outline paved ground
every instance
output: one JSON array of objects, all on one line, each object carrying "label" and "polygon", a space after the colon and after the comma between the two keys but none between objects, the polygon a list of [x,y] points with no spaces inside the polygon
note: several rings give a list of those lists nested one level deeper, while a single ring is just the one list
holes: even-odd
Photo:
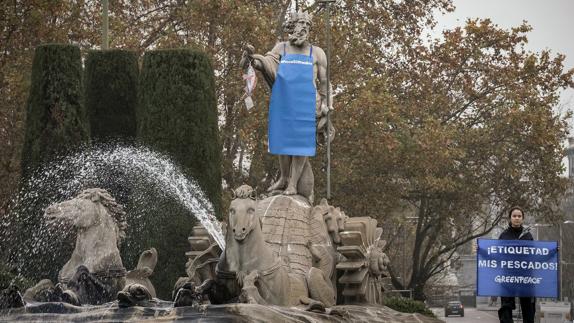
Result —
[{"label": "paved ground", "polygon": [[478,310],[474,308],[464,308],[465,317],[455,316],[450,316],[447,318],[444,317],[444,308],[432,308],[433,311],[438,318],[448,323],[452,322],[453,323],[499,323],[498,317],[496,311],[486,311]]}]

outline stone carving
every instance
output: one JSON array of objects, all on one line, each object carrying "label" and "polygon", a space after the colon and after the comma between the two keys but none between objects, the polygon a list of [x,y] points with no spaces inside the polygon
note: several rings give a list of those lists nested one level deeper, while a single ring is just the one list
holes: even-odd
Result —
[{"label": "stone carving", "polygon": [[126,273],[118,248],[125,233],[126,223],[124,218],[125,214],[121,205],[117,204],[107,191],[95,188],[82,191],[78,196],[73,199],[49,206],[45,211],[44,217],[49,221],[66,221],[72,223],[78,230],[75,248],[69,260],[60,271],[58,277],[59,282],[67,284],[75,274],[78,266],[82,265],[86,267],[89,272],[100,276],[117,280],[123,280]]},{"label": "stone carving", "polygon": [[[286,131],[278,130],[284,122],[279,122],[277,127],[274,121],[274,116],[281,114],[281,120],[293,120],[294,124],[304,115],[313,118],[313,112],[306,109],[315,110],[315,118],[319,117],[320,133],[325,133],[320,129],[327,129],[335,135],[331,124],[327,125],[325,117],[330,109],[327,105],[327,60],[324,51],[319,47],[312,45],[307,41],[311,25],[311,17],[308,13],[298,12],[291,15],[285,26],[285,31],[289,32],[289,41],[277,43],[271,51],[264,55],[255,54],[252,46],[247,46],[244,52],[240,64],[246,68],[251,64],[255,69],[260,71],[269,87],[273,89],[270,110],[270,124],[269,131],[270,153],[278,155],[280,167],[280,178],[267,190],[271,192],[276,191],[288,195],[300,194],[312,201],[314,180],[312,171],[308,158],[315,155],[315,144],[302,145],[310,149],[304,152],[299,140],[284,139],[282,144],[291,145],[289,149],[275,148],[273,144],[276,137],[289,136],[292,131]],[[315,131],[302,131],[292,136],[308,136],[316,133]],[[299,68],[296,64],[310,64],[309,69]],[[307,56],[311,56],[310,62],[301,62]],[[301,129],[306,127],[301,123],[294,127]],[[296,111],[283,115],[281,111]],[[294,101],[289,97],[298,97]],[[307,138],[313,141],[317,138]],[[295,150],[298,153],[288,153]],[[304,73],[313,74],[308,76]],[[305,144],[309,143],[306,138]]]},{"label": "stone carving", "polygon": [[126,285],[124,289],[117,294],[118,304],[119,307],[145,306],[150,306],[156,302],[152,302],[152,296],[150,292],[146,286],[136,283],[132,283],[134,284]]},{"label": "stone carving", "polygon": [[344,230],[345,215],[339,209],[329,205],[326,199],[322,199],[320,203],[311,210],[312,217],[316,222],[321,221],[323,225],[320,230],[315,230],[313,236],[322,238],[322,241],[318,241],[310,246],[310,250],[313,256],[314,261],[313,266],[317,267],[323,270],[327,277],[330,277],[333,288],[337,292],[337,275],[335,265],[342,256],[335,250],[340,243],[340,239],[339,232]]},{"label": "stone carving", "polygon": [[138,283],[151,290],[151,294],[155,296],[155,291],[148,277],[152,274],[157,262],[157,252],[153,249],[144,252],[136,269],[127,274],[122,262],[118,247],[125,234],[126,223],[123,209],[108,192],[102,189],[94,188],[84,190],[75,198],[49,206],[46,210],[44,216],[49,222],[58,221],[68,222],[78,229],[75,248],[69,260],[60,271],[58,277],[59,283],[55,286],[48,280],[40,281],[37,285],[26,291],[25,299],[40,301],[64,301],[75,305],[84,304],[100,304],[114,300],[118,292],[122,290],[127,284]]},{"label": "stone carving", "polygon": [[[186,286],[176,287],[178,296],[175,301],[180,306],[195,305],[202,300],[201,294],[208,294],[210,302],[218,304],[234,301],[249,303],[281,305],[307,305],[308,309],[322,310],[337,303],[337,289],[341,289],[341,302],[383,304],[381,278],[385,276],[388,259],[383,251],[386,242],[378,240],[383,230],[376,228],[376,221],[368,217],[348,219],[340,209],[330,206],[324,199],[319,205],[312,207],[307,200],[299,196],[276,195],[257,201],[249,186],[244,185],[235,191],[235,199],[231,202],[225,249],[221,254],[214,277],[206,280],[200,285],[188,279]],[[189,273],[190,278],[199,274]]]},{"label": "stone carving", "polygon": [[34,286],[26,290],[23,297],[25,301],[32,302],[63,302],[77,306],[80,305],[80,301],[75,293],[69,290],[65,290],[62,284],[58,284],[54,285],[52,281],[48,279],[43,279],[38,283]]},{"label": "stone carving", "polygon": [[71,294],[70,298],[79,301],[71,303],[75,305],[88,304],[101,304],[110,301],[114,299],[119,289],[125,284],[122,276],[120,279],[107,277],[102,279],[97,275],[90,272],[86,266],[80,265],[79,264],[73,277],[66,283],[61,283],[56,286],[59,288],[65,287],[66,289],[62,293]]},{"label": "stone carving", "polygon": [[[251,194],[241,194],[249,191],[249,187],[243,186],[236,194],[237,198],[231,202],[230,208],[226,249],[224,253],[224,261],[219,261],[219,267],[226,271],[236,273],[238,283],[242,287],[240,299],[248,303],[287,305],[307,304],[314,308],[324,307],[319,302],[329,305],[334,305],[334,295],[332,290],[326,289],[316,283],[318,278],[323,281],[323,275],[318,268],[311,268],[307,271],[298,273],[290,269],[285,262],[281,261],[281,254],[274,252],[274,248],[266,242],[262,226],[264,221],[257,212],[257,202],[251,198]],[[312,294],[316,296],[315,300],[308,297]]]},{"label": "stone carving", "polygon": [[380,239],[382,233],[382,229],[376,227],[376,220],[369,217],[353,217],[345,220],[345,230],[339,233],[341,242],[337,249],[342,256],[336,267],[342,274],[338,281],[342,288],[342,302],[346,304],[361,303],[370,303],[383,304],[383,290],[385,285],[383,278],[387,276],[386,271],[389,260],[383,251],[386,241]]},{"label": "stone carving", "polygon": [[145,287],[150,296],[151,297],[155,298],[156,294],[155,289],[149,278],[153,273],[158,260],[158,256],[157,251],[154,247],[150,249],[145,251],[140,255],[138,263],[135,269],[127,273],[126,278],[126,286],[137,284]]},{"label": "stone carving", "polygon": [[[283,237],[278,235],[278,227],[273,224],[276,219],[262,219],[262,205],[253,199],[253,190],[245,185],[235,191],[236,198],[231,202],[226,237],[226,246],[217,265],[217,274],[214,280],[208,281],[195,291],[208,293],[212,303],[223,303],[236,298],[243,302],[289,306],[302,304],[313,310],[324,310],[325,306],[335,305],[335,295],[330,281],[319,268],[311,267],[312,262],[308,236],[309,212],[310,207],[303,198],[299,202],[303,208],[296,210],[308,218],[302,228],[308,232],[301,241],[283,245]],[[290,257],[302,259],[302,263],[298,265],[288,261]],[[276,196],[266,200],[281,198],[293,201],[296,197]],[[282,230],[297,234],[297,226],[292,226],[290,230]],[[268,242],[273,237],[279,242],[279,246]],[[329,240],[324,229],[323,243]],[[185,292],[184,296],[191,300],[189,292]],[[293,218],[286,215],[282,221]],[[277,248],[284,251],[277,252]],[[194,290],[188,286],[187,290]]]},{"label": "stone carving", "polygon": [[42,279],[34,286],[27,289],[24,294],[23,298],[28,301],[47,302],[51,301],[50,297],[53,293],[55,287],[53,283],[50,279]]},{"label": "stone carving", "polygon": [[329,206],[326,199],[322,199],[320,205],[323,211],[324,218],[327,228],[327,230],[334,244],[341,244],[340,232],[344,231],[344,224],[347,218],[345,214],[338,208],[332,207],[334,206]]},{"label": "stone carving", "polygon": [[[330,278],[334,277],[336,258],[336,250],[332,240],[328,233],[328,229],[324,218],[326,214],[329,214],[329,207],[325,199],[322,199],[321,204],[311,208],[310,236],[309,245],[309,249],[313,257],[313,266],[322,270],[326,277]],[[336,282],[332,282],[334,286]]]},{"label": "stone carving", "polygon": [[[180,277],[176,283],[172,294],[172,298],[177,301],[175,306],[184,306],[188,303],[187,298],[187,294],[193,292],[194,287],[209,279],[215,278],[215,269],[222,251],[219,246],[202,226],[197,226],[193,228],[192,236],[188,239],[191,245],[192,251],[186,253],[189,259],[186,265],[186,277]],[[194,297],[201,297],[193,294],[190,299]],[[175,294],[180,292],[180,295]]]}]

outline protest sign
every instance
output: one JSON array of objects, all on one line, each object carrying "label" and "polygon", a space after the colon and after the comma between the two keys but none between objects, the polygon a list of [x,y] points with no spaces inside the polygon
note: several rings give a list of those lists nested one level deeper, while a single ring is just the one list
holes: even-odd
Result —
[{"label": "protest sign", "polygon": [[554,298],[558,297],[558,260],[557,241],[505,240],[478,239],[477,268],[477,296],[550,297]]}]

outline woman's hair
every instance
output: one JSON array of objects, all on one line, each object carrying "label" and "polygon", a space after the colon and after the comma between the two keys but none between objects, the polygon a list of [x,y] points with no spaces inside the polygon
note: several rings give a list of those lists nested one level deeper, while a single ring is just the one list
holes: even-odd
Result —
[{"label": "woman's hair", "polygon": [[523,209],[522,208],[518,206],[515,206],[511,208],[508,213],[508,217],[511,218],[512,214],[512,213],[514,210],[518,210],[521,211],[523,219],[525,217],[525,213]]}]

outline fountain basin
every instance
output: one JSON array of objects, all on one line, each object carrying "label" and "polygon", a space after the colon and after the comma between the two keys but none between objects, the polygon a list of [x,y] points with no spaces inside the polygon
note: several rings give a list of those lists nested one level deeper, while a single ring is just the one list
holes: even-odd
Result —
[{"label": "fountain basin", "polygon": [[157,300],[153,306],[141,307],[119,308],[116,302],[95,306],[75,306],[64,303],[43,303],[29,304],[24,308],[0,311],[0,321],[37,322],[83,322],[87,321],[106,322],[116,321],[129,322],[150,321],[171,322],[175,321],[194,322],[335,322],[376,322],[403,323],[418,322],[431,323],[440,322],[439,320],[418,314],[401,313],[384,306],[340,305],[328,308],[326,313],[320,313],[310,312],[298,307],[287,307],[252,304],[205,305],[198,307],[191,306],[174,308],[172,302],[161,301]]}]

